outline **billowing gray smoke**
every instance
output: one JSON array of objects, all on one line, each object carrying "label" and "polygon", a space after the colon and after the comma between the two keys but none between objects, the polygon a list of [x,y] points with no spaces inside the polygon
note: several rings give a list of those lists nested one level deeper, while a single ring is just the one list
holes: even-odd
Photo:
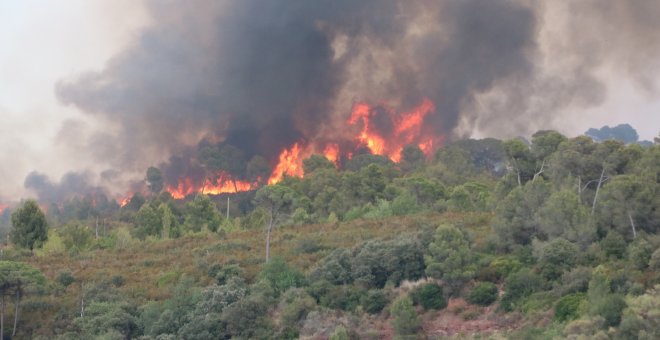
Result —
[{"label": "billowing gray smoke", "polygon": [[60,100],[115,124],[114,131],[92,137],[91,145],[98,146],[97,156],[113,168],[136,171],[192,149],[201,139],[225,141],[242,149],[248,157],[259,153],[272,161],[281,149],[299,140],[341,139],[344,125],[354,101],[386,102],[405,110],[428,98],[436,104],[436,111],[426,116],[425,129],[437,135],[464,136],[477,129],[501,136],[526,134],[540,127],[548,128],[563,109],[598,104],[607,96],[598,74],[602,68],[623,69],[651,92],[654,84],[647,72],[658,68],[660,2],[653,0],[564,2],[513,0],[272,0],[148,1],[153,25],[141,33],[138,39],[101,70],[62,81],[55,89]]}]

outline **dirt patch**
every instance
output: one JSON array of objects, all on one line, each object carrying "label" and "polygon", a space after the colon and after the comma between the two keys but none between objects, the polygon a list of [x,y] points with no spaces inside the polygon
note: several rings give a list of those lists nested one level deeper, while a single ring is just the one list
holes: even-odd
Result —
[{"label": "dirt patch", "polygon": [[503,331],[515,329],[519,328],[522,323],[521,317],[515,313],[505,314],[495,313],[496,305],[485,307],[476,306],[468,304],[462,299],[450,299],[447,308],[441,311],[428,315],[428,319],[424,320],[423,326],[425,334],[432,337],[448,337],[456,335],[487,335]]}]

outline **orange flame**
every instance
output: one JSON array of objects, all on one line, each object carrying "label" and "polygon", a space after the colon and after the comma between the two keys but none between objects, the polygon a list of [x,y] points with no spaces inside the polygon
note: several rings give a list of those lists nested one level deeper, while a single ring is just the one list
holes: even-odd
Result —
[{"label": "orange flame", "polygon": [[225,193],[234,193],[251,190],[252,188],[252,183],[245,181],[238,180],[225,173],[221,172],[215,176],[215,180],[207,179],[202,183],[194,183],[192,179],[188,178],[183,178],[178,181],[176,185],[167,186],[166,190],[171,194],[174,199],[182,199],[191,194],[198,193],[217,195]]},{"label": "orange flame", "polygon": [[338,165],[339,155],[339,146],[340,145],[332,143],[334,144],[327,144],[323,152],[324,156],[333,163],[334,163],[336,167]]},{"label": "orange flame", "polygon": [[301,153],[301,146],[296,142],[290,149],[284,149],[279,156],[279,160],[268,181],[268,185],[278,183],[286,175],[291,176],[302,177],[303,173]]},{"label": "orange flame", "polygon": [[7,204],[0,203],[0,213],[1,215],[4,211],[6,209],[10,206]]},{"label": "orange flame", "polygon": [[[371,108],[367,103],[358,103],[354,105],[348,124],[354,125],[361,121],[362,123],[362,128],[359,134],[356,138],[359,143],[367,147],[373,154],[384,155],[388,157],[395,162],[400,162],[400,154],[404,146],[414,142],[420,138],[422,125],[427,114],[435,110],[435,105],[428,99],[424,99],[420,105],[407,112],[397,113],[391,109],[386,109],[390,119],[394,127],[394,132],[393,136],[382,136],[369,120],[379,113]],[[426,153],[431,153],[433,146],[432,138],[419,143],[420,147]]]}]

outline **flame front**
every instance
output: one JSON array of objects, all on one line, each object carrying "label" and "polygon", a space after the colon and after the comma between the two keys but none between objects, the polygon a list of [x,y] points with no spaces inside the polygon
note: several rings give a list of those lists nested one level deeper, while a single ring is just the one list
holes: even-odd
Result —
[{"label": "flame front", "polygon": [[182,199],[191,194],[199,193],[217,195],[225,193],[234,193],[251,190],[253,186],[250,182],[238,180],[225,173],[222,172],[215,175],[213,180],[207,178],[201,183],[195,183],[191,178],[183,178],[178,181],[176,185],[167,186],[166,189],[175,199]]},{"label": "flame front", "polygon": [[390,108],[385,108],[388,118],[394,127],[393,135],[384,137],[372,123],[372,119],[377,115],[383,112],[376,110],[365,103],[358,103],[354,105],[351,116],[347,122],[350,125],[355,125],[361,122],[362,126],[361,130],[356,139],[361,145],[365,146],[374,154],[387,156],[394,162],[400,162],[400,154],[404,146],[419,141],[418,146],[428,155],[431,153],[433,148],[433,142],[432,138],[420,142],[423,122],[427,114],[435,110],[435,106],[430,100],[425,98],[422,103],[408,112],[398,113]]},{"label": "flame front", "polygon": [[299,143],[295,143],[290,149],[284,149],[279,156],[279,161],[268,180],[268,184],[274,184],[280,181],[285,175],[298,177],[302,177],[303,173],[301,153],[301,148]]}]

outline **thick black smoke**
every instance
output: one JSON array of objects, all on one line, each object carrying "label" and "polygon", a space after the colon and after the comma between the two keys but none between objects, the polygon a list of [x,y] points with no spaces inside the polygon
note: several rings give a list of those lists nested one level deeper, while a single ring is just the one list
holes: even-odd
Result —
[{"label": "thick black smoke", "polygon": [[341,138],[350,108],[355,101],[385,102],[407,110],[428,97],[436,104],[436,111],[426,116],[425,133],[464,135],[476,128],[500,135],[521,135],[551,123],[561,109],[598,104],[606,98],[606,90],[597,73],[603,67],[622,68],[650,92],[655,84],[644,71],[658,68],[660,2],[652,0],[631,1],[533,2],[522,0],[272,0],[194,0],[148,1],[153,24],[100,72],[91,72],[61,82],[55,89],[60,100],[111,123],[113,130],[90,139],[108,165],[117,169],[142,169],[173,156],[180,161],[192,158],[183,154],[204,138],[226,142],[242,149],[248,157],[259,154],[273,161],[281,149],[301,140]]}]

